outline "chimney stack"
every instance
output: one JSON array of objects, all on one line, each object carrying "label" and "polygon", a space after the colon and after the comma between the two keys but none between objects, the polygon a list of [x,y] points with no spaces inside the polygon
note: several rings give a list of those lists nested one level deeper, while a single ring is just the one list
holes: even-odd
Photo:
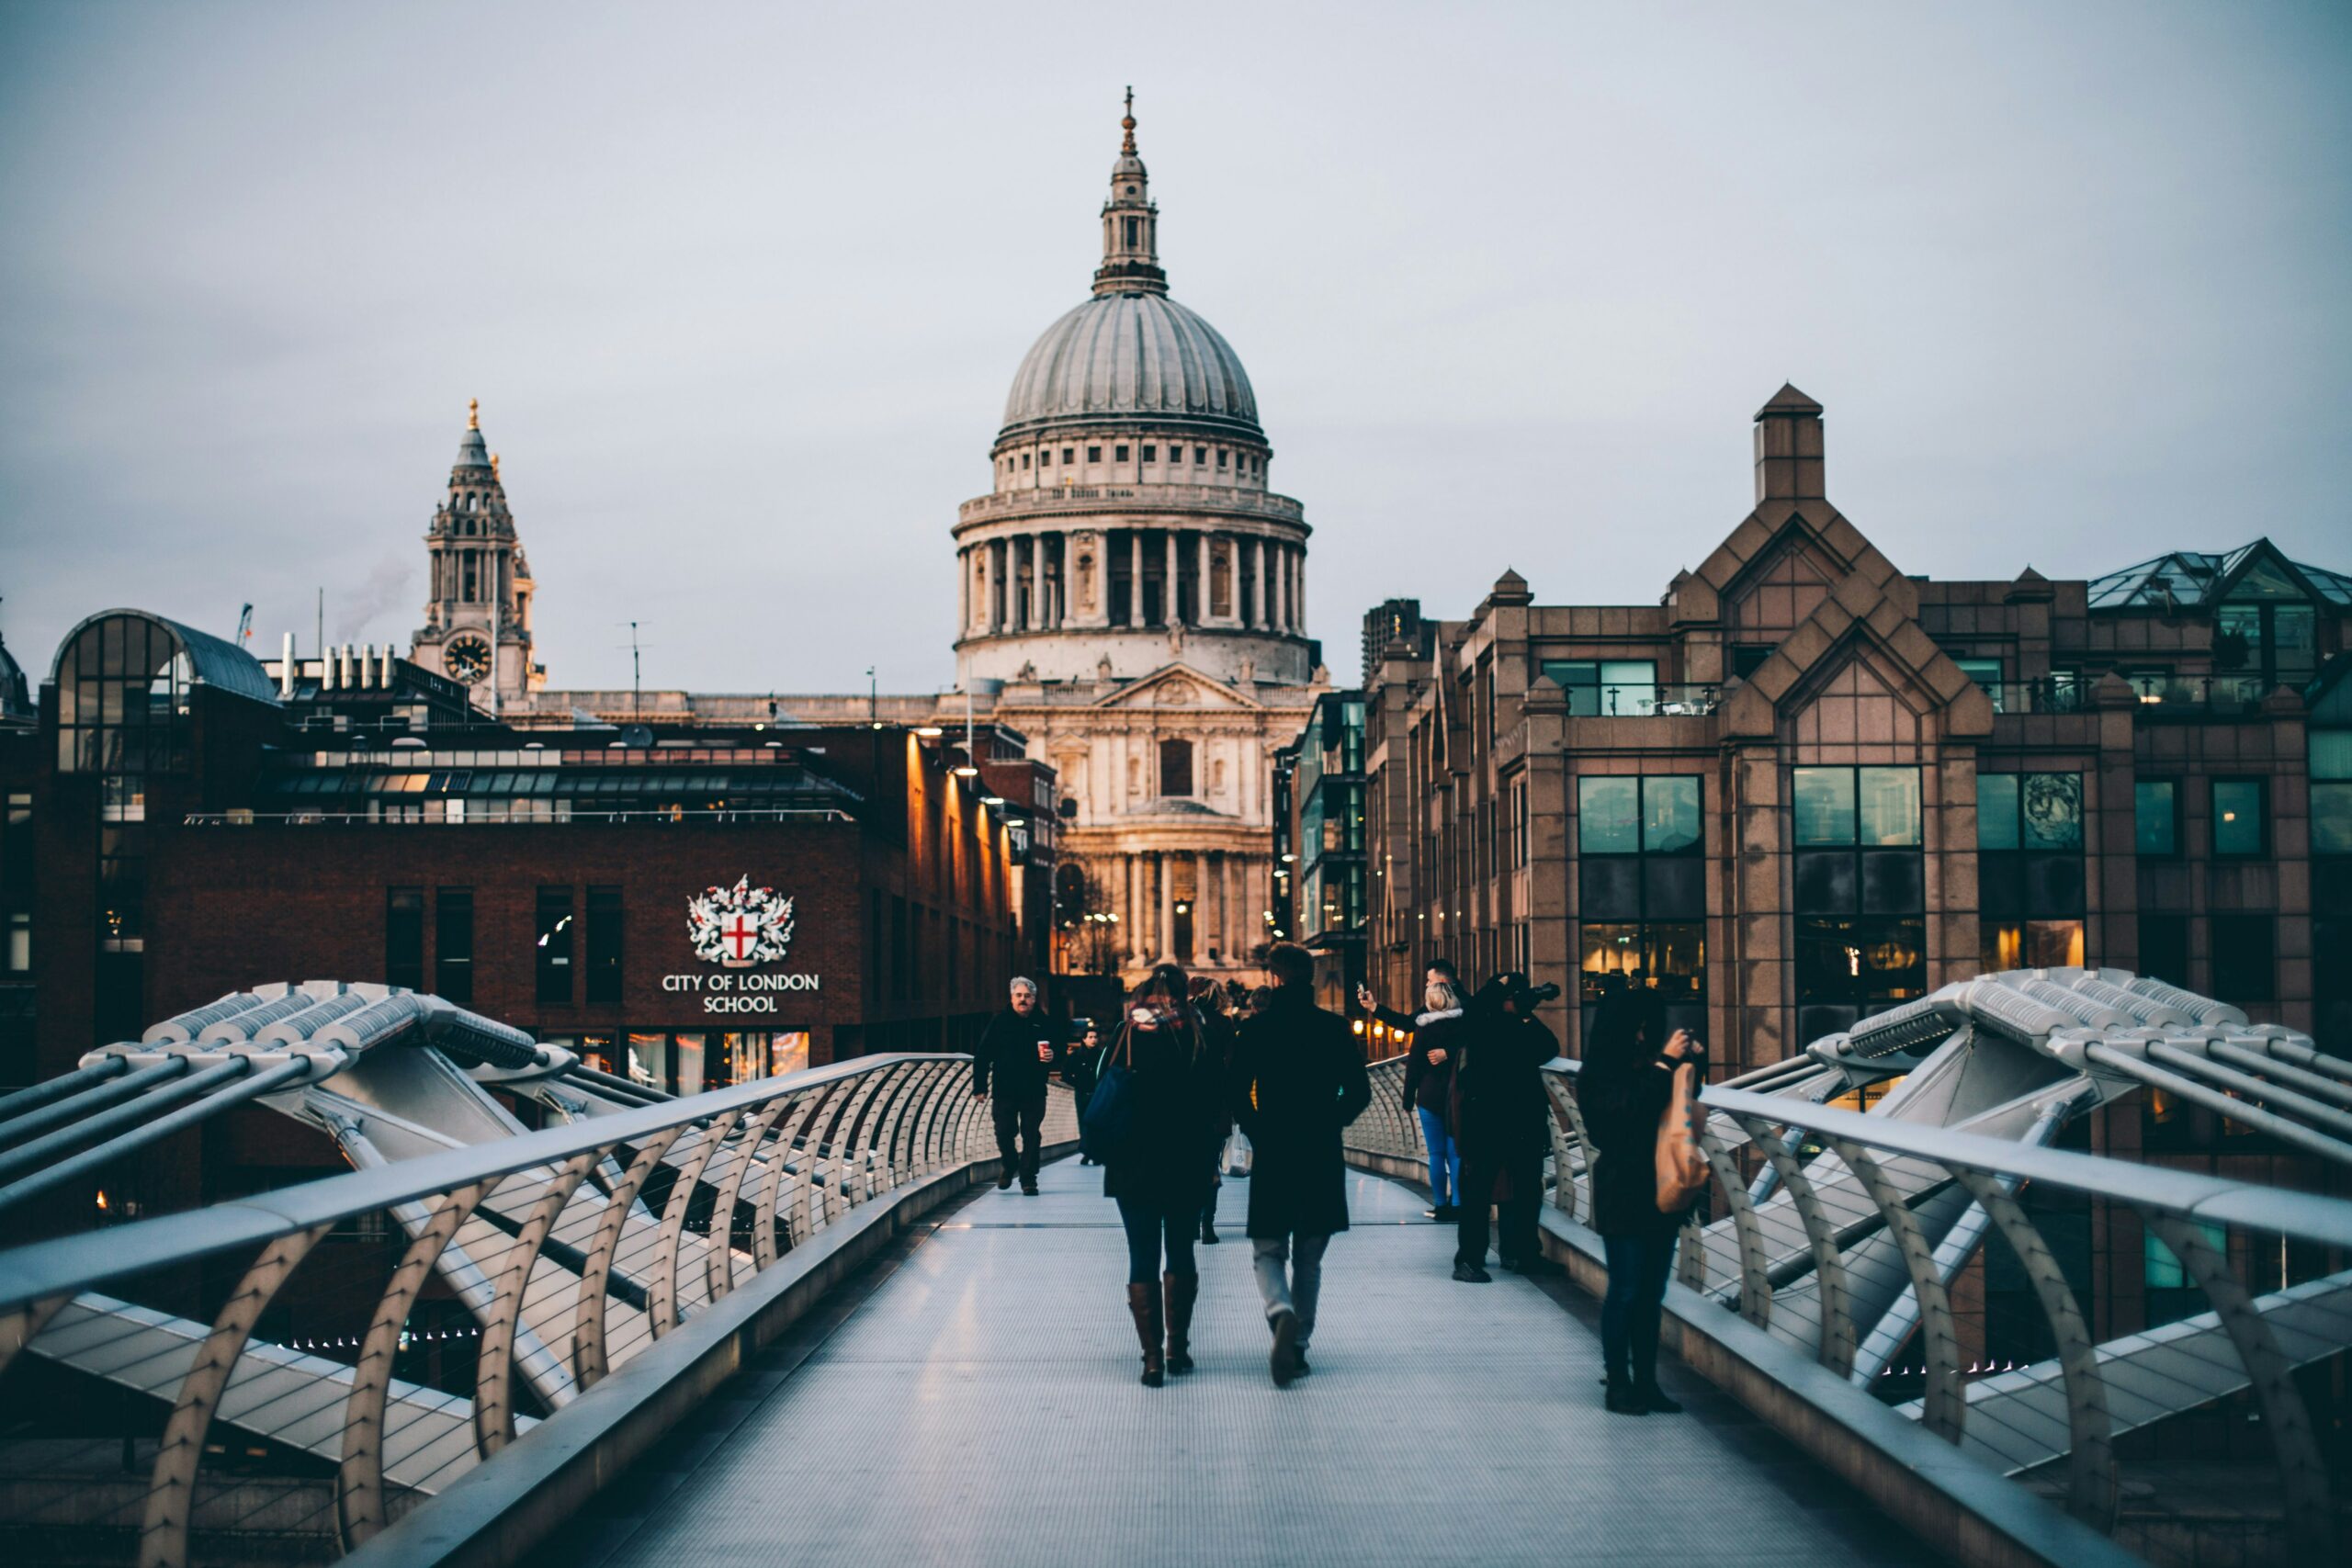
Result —
[{"label": "chimney stack", "polygon": [[1756,414],[1756,500],[1759,506],[1769,500],[1822,499],[1825,493],[1822,406],[1791,385],[1787,384]]}]

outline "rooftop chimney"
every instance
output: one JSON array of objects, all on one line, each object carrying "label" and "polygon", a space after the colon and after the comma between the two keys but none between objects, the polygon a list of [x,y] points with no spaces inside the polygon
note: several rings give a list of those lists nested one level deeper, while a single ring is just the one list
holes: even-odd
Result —
[{"label": "rooftop chimney", "polygon": [[1825,498],[1822,406],[1791,385],[1787,383],[1756,415],[1756,494],[1758,506],[1768,501]]}]

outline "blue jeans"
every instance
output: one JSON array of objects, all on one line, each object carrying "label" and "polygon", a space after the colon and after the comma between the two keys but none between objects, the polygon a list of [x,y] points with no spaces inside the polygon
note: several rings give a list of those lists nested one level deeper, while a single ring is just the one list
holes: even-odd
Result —
[{"label": "blue jeans", "polygon": [[1168,1211],[1153,1203],[1122,1195],[1115,1200],[1129,1250],[1129,1283],[1156,1283],[1159,1279],[1164,1247],[1167,1273],[1189,1275],[1198,1272],[1192,1250],[1201,1220],[1196,1207]]},{"label": "blue jeans", "polygon": [[1662,1226],[1653,1231],[1603,1237],[1608,1281],[1601,1309],[1601,1336],[1609,1380],[1644,1387],[1655,1385],[1663,1297],[1672,1268],[1678,1232]]},{"label": "blue jeans", "polygon": [[1428,1153],[1430,1189],[1433,1201],[1437,1206],[1452,1206],[1459,1202],[1460,1177],[1460,1153],[1442,1113],[1419,1107],[1418,1113]]}]

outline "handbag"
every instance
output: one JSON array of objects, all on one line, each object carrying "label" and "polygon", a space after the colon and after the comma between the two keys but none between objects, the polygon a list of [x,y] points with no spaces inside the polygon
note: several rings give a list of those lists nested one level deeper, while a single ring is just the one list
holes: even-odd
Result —
[{"label": "handbag", "polygon": [[1115,1050],[1106,1050],[1098,1069],[1094,1089],[1089,1100],[1081,1127],[1080,1148],[1084,1156],[1106,1167],[1124,1158],[1134,1138],[1140,1108],[1132,1069],[1132,1045],[1127,1032],[1123,1027],[1119,1043],[1127,1048],[1123,1055]]},{"label": "handbag", "polygon": [[1658,1213],[1670,1215],[1681,1213],[1697,1199],[1708,1180],[1709,1164],[1700,1141],[1704,1113],[1698,1101],[1697,1067],[1686,1061],[1674,1068],[1668,1103],[1660,1115],[1656,1144],[1656,1201]]}]

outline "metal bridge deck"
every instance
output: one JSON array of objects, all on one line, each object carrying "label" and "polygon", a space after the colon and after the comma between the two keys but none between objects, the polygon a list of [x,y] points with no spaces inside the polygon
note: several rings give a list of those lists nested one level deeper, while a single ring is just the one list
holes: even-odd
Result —
[{"label": "metal bridge deck", "polygon": [[1665,1377],[1690,1414],[1628,1420],[1600,1408],[1600,1350],[1590,1302],[1500,1273],[1486,1287],[1449,1280],[1452,1230],[1427,1223],[1419,1196],[1393,1182],[1351,1174],[1354,1229],[1331,1246],[1310,1379],[1278,1392],[1266,1376],[1267,1337],[1239,1231],[1247,1181],[1227,1184],[1227,1244],[1199,1250],[1204,1279],[1193,1340],[1200,1370],[1158,1392],[1142,1389],[1123,1297],[1124,1245],[1097,1172],[1067,1161],[1046,1168],[1041,1197],[990,1191],[953,1212],[869,1276],[859,1304],[781,1341],[536,1558],[570,1568],[671,1568],[671,1564],[1159,1564],[1430,1568],[1434,1564],[1704,1562],[1824,1568],[1922,1561],[1918,1545],[1712,1389],[1668,1365]]}]

